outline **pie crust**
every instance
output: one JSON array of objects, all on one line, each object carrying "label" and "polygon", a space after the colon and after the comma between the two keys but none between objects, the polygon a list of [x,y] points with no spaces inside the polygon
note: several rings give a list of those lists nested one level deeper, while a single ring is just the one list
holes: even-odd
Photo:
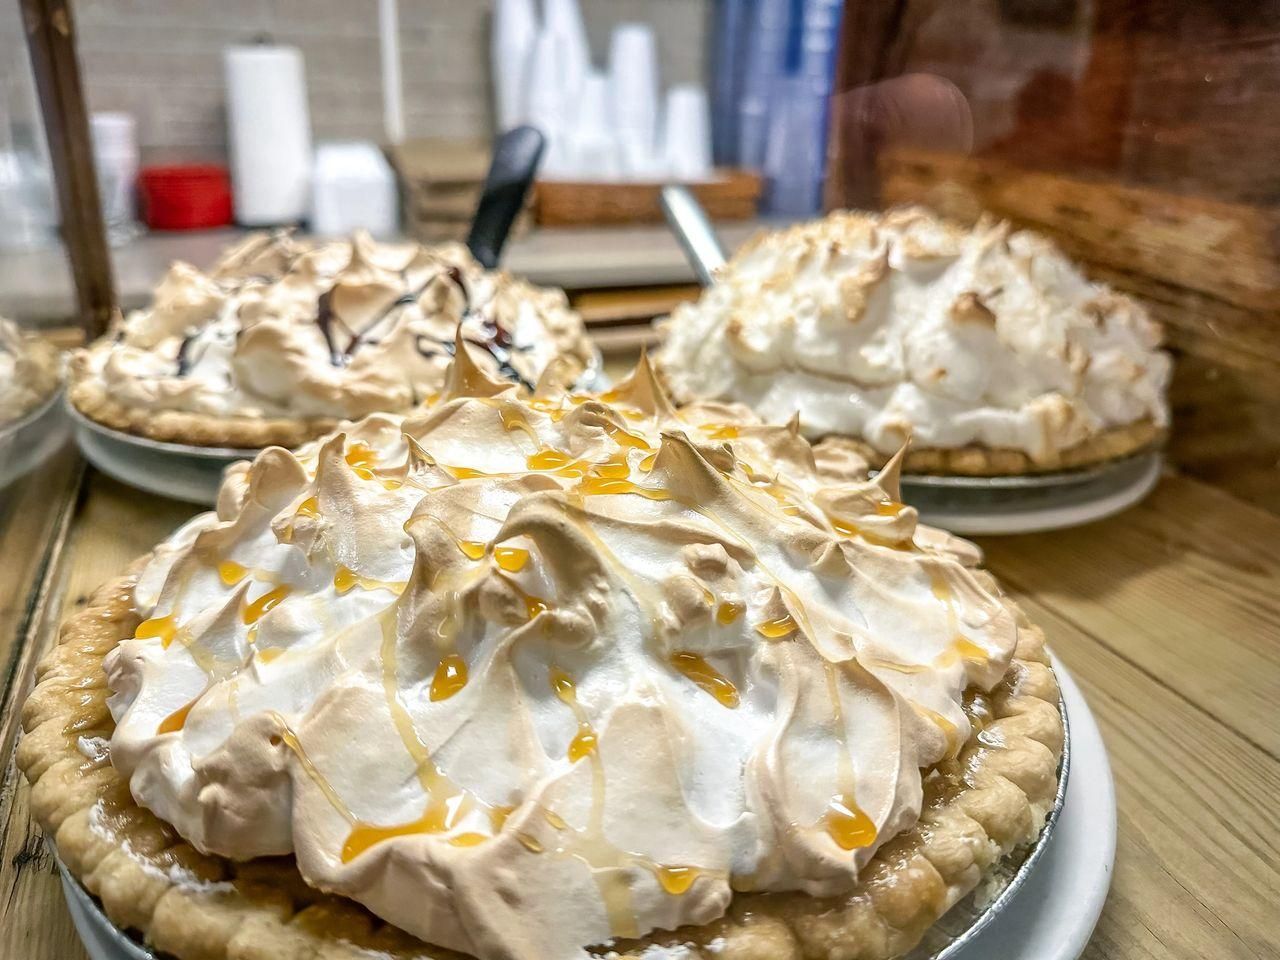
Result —
[{"label": "pie crust", "polygon": [[[145,557],[124,577],[104,586],[63,626],[58,644],[38,665],[38,684],[23,707],[17,762],[31,783],[30,809],[71,872],[98,901],[117,928],[133,931],[160,953],[182,960],[342,960],[400,958],[455,960],[460,954],[422,943],[355,904],[307,887],[290,857],[236,862],[199,853],[165,823],[133,801],[126,779],[110,764],[108,745],[113,728],[102,658],[121,640],[132,636],[140,618],[133,608],[133,584]],[[989,878],[1006,857],[1036,840],[1055,795],[1063,737],[1057,685],[1045,651],[1043,634],[1014,606],[1019,641],[1005,678],[990,694],[971,694],[965,701],[976,732],[954,757],[934,767],[924,777],[924,807],[918,825],[880,847],[854,890],[842,897],[818,898],[799,893],[738,893],[724,918],[704,927],[688,927],[591,951],[593,956],[640,958],[649,946],[682,947],[659,955],[682,960],[882,960],[908,952],[946,910]]]},{"label": "pie crust", "polygon": [[122,404],[110,397],[101,384],[87,378],[79,379],[73,362],[69,400],[80,414],[106,427],[156,441],[207,447],[220,447],[251,450],[275,445],[294,447],[333,431],[340,421],[332,418],[305,419],[281,417],[218,416],[184,411],[147,409]]},{"label": "pie crust", "polygon": [[[1034,460],[1023,451],[1010,448],[993,448],[977,445],[954,448],[909,448],[903,463],[903,471],[910,474],[946,475],[980,477],[1017,476],[1081,469],[1124,458],[1161,445],[1167,432],[1148,418],[1128,425],[1107,429],[1045,460]],[[883,467],[892,455],[882,453],[864,441],[848,437],[828,436],[814,443],[815,451],[847,449],[863,457],[873,469]]]}]

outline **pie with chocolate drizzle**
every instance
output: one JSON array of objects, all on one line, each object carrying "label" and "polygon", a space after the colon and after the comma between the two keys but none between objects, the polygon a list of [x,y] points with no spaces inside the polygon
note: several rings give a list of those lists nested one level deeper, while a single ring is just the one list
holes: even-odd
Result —
[{"label": "pie with chocolate drizzle", "polygon": [[340,422],[378,412],[406,413],[439,391],[454,348],[454,330],[461,323],[466,341],[481,351],[478,361],[492,374],[532,389],[544,375],[568,385],[593,378],[599,361],[579,316],[571,310],[562,291],[538,287],[482,268],[461,245],[382,244],[359,232],[350,241],[306,242],[286,233],[252,234],[227,251],[208,274],[180,261],[172,266],[147,307],[116,321],[106,336],[72,356],[70,399],[80,413],[110,428],[156,440],[214,447],[257,448],[275,444],[294,446],[330,431]]},{"label": "pie with chocolate drizzle", "polygon": [[763,426],[740,408],[710,403],[674,410],[644,364],[603,396],[524,391],[481,367],[482,356],[460,341],[438,403],[407,418],[379,413],[291,453],[275,447],[229,470],[216,508],[178,531],[68,621],[24,709],[18,762],[32,783],[31,807],[68,867],[117,925],[178,960],[295,958],[730,958],[891,958],[909,950],[948,907],[997,874],[1006,857],[1035,840],[1054,797],[1064,729],[1042,635],[979,567],[976,547],[923,525],[898,498],[895,460],[871,482],[857,459],[815,454],[796,426]]},{"label": "pie with chocolate drizzle", "polygon": [[662,324],[667,340],[657,359],[658,371],[677,400],[711,399],[744,403],[767,422],[781,423],[798,414],[808,439],[857,451],[874,466],[883,465],[908,439],[912,442],[903,467],[910,473],[998,476],[1076,469],[1132,455],[1162,443],[1170,421],[1166,394],[1171,360],[1160,348],[1161,330],[1139,302],[1089,280],[1045,237],[986,217],[971,229],[914,207],[873,214],[845,211],[757,238],[738,251],[696,303],[682,305]]}]

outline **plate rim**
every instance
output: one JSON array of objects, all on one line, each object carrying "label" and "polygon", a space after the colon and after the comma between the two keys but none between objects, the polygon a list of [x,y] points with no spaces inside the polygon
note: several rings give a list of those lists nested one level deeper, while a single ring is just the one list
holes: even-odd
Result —
[{"label": "plate rim", "polygon": [[1128,469],[1137,469],[1137,464],[1163,458],[1164,445],[1154,445],[1124,456],[1081,468],[1043,473],[1034,473],[993,476],[974,476],[950,474],[921,474],[903,473],[900,478],[903,485],[939,489],[978,489],[987,490],[1068,487],[1096,481]]},{"label": "plate rim", "polygon": [[245,448],[198,446],[151,439],[104,425],[78,410],[68,395],[65,405],[76,426],[86,429],[112,441],[138,447],[153,452],[173,456],[182,456],[210,460],[223,460],[232,461],[252,459],[269,447]]}]

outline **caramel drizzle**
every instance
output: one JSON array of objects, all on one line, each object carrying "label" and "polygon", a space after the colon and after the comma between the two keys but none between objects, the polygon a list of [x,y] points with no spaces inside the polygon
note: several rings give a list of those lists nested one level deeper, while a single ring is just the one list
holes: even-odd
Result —
[{"label": "caramel drizzle", "polygon": [[256,623],[291,594],[293,588],[285,583],[265,592],[255,600],[242,606],[241,615],[243,623],[250,626]]},{"label": "caramel drizzle", "polygon": [[[414,762],[418,780],[428,799],[420,817],[407,823],[381,825],[353,819],[351,831],[345,841],[341,854],[342,862],[347,863],[378,844],[396,837],[421,834],[442,834],[453,830],[471,810],[484,804],[449,780],[436,765],[430,751],[420,738],[412,718],[402,700],[398,686],[398,639],[396,627],[395,608],[391,607],[379,617],[383,636],[381,653],[384,694],[395,727],[404,747]],[[456,845],[473,846],[481,842],[468,834],[460,834],[467,838]]]},{"label": "caramel drizzle", "polygon": [[839,688],[838,665],[824,660],[823,666],[826,673],[827,685],[839,747],[837,754],[837,774],[838,792],[830,798],[822,822],[823,829],[841,850],[851,851],[873,844],[877,837],[877,830],[873,821],[859,806],[856,800],[855,777],[847,740],[847,730]]},{"label": "caramel drizzle", "polygon": [[333,809],[349,824],[357,824],[357,819],[344,802],[330,783],[307,754],[295,732],[291,729],[282,715],[273,712],[272,716],[281,728],[280,740],[295,756],[306,775],[317,787]]},{"label": "caramel drizzle", "polygon": [[147,639],[160,638],[163,649],[168,649],[181,630],[177,625],[174,613],[163,616],[147,619],[142,621],[135,630],[134,639]]},{"label": "caramel drizzle", "polygon": [[962,745],[957,725],[943,715],[915,701],[910,701],[911,705],[916,712],[939,728],[943,734],[947,745],[946,754],[946,759],[953,759],[958,753]]},{"label": "caramel drizzle", "polygon": [[[828,516],[829,522],[836,531],[846,536],[855,536],[873,545],[901,551],[910,551],[915,549],[914,538],[894,539],[885,537],[847,520]],[[882,501],[877,507],[878,516],[895,516],[906,505],[891,501]],[[882,512],[886,505],[897,509],[892,513]]]},{"label": "caramel drizzle", "polygon": [[735,685],[720,673],[700,655],[687,652],[679,652],[672,655],[670,659],[671,664],[675,669],[727,709],[736,709],[740,703],[739,693]]},{"label": "caramel drizzle", "polygon": [[946,666],[958,659],[977,664],[985,664],[990,658],[986,650],[963,635],[960,630],[959,615],[953,590],[942,569],[930,568],[931,589],[935,597],[944,604],[947,612],[948,632],[952,639],[950,648],[938,658],[937,665]]},{"label": "caramel drizzle", "polygon": [[716,610],[716,622],[723,626],[728,626],[735,622],[745,609],[745,605],[739,602],[730,600],[721,602]]},{"label": "caramel drizzle", "polygon": [[568,745],[566,755],[572,764],[588,756],[594,754],[598,741],[597,736],[584,709],[577,699],[575,684],[568,674],[559,668],[553,667],[549,676],[552,689],[560,701],[570,708],[578,723],[578,731]]},{"label": "caramel drizzle", "polygon": [[[606,839],[602,830],[606,789],[603,765],[592,730],[591,749],[586,755],[592,765],[593,798],[586,831],[574,831],[572,842],[556,847],[555,853],[574,857],[588,866],[596,880],[613,936],[627,938],[636,937],[636,918],[622,868],[636,864],[650,870],[666,894],[677,896],[687,893],[700,876],[728,876],[725,872],[689,865],[663,865],[643,856],[620,850]],[[646,587],[634,579],[588,522],[578,524],[602,556],[607,558],[651,621],[655,621],[652,599],[646,601]],[[675,668],[684,667],[704,680],[710,688],[707,692],[718,699],[732,700],[738,695],[735,687],[708,664],[703,668],[696,662],[702,659],[689,653]],[[579,724],[579,737],[589,727],[589,718],[578,703],[571,677],[554,667],[550,678],[553,689],[562,702],[570,703]],[[709,604],[716,598],[707,591]]]},{"label": "caramel drizzle", "polygon": [[466,662],[458,653],[451,653],[442,658],[435,671],[429,690],[429,698],[433,703],[448,699],[465,687],[468,681],[468,670]]},{"label": "caramel drizzle", "polygon": [[344,565],[340,565],[336,568],[333,580],[335,591],[340,595],[344,595],[356,587],[366,590],[386,590],[398,596],[403,592],[407,585],[407,581],[387,581],[366,577],[357,573]]},{"label": "caramel drizzle", "polygon": [[234,561],[224,560],[218,564],[217,569],[220,580],[227,586],[235,586],[251,573],[249,569]]},{"label": "caramel drizzle", "polygon": [[367,444],[360,442],[354,442],[348,446],[344,457],[345,461],[352,469],[355,474],[362,479],[371,480],[375,478],[374,469],[377,465],[376,453]]},{"label": "caramel drizzle", "polygon": [[633,938],[639,935],[630,889],[621,869],[620,851],[604,837],[604,809],[606,794],[604,767],[597,750],[598,740],[585,709],[579,703],[574,682],[568,674],[553,666],[548,677],[555,695],[571,709],[578,724],[578,730],[565,752],[571,764],[589,758],[592,781],[592,801],[587,828],[584,833],[575,833],[574,841],[569,847],[561,846],[556,852],[575,857],[588,867],[597,882],[612,937]]},{"label": "caramel drizzle", "polygon": [[161,735],[180,731],[184,728],[190,712],[207,690],[203,692],[163,719],[157,727],[156,734]]},{"label": "caramel drizzle", "polygon": [[526,566],[530,558],[530,553],[525,548],[497,546],[479,541],[455,539],[460,551],[471,560],[478,561],[488,555],[491,549],[495,564],[502,570],[509,573],[518,573]]},{"label": "caramel drizzle", "polygon": [[730,424],[721,424],[712,423],[699,425],[699,430],[709,435],[707,439],[716,440],[729,440],[738,438],[740,435],[740,431],[738,427]]}]

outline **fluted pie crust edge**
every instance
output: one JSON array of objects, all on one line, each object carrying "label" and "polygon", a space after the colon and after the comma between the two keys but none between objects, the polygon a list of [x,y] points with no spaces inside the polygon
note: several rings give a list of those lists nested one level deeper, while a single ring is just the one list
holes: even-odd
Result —
[{"label": "fluted pie crust edge", "polygon": [[[133,802],[126,779],[111,766],[106,746],[113,730],[102,658],[121,640],[132,636],[140,618],[133,608],[132,588],[145,556],[125,576],[98,589],[85,609],[64,623],[57,646],[37,666],[38,683],[23,707],[17,762],[31,784],[30,809],[72,874],[100,901],[112,924],[140,934],[153,949],[181,960],[457,960],[463,955],[420,942],[348,900],[323,894],[305,885],[291,857],[236,862],[196,852],[173,828]],[[802,894],[736,894],[725,917],[704,927],[688,927],[600,950],[599,956],[635,957],[649,944],[684,945],[690,960],[887,960],[911,949],[934,921],[988,877],[1009,854],[1036,840],[1055,795],[1063,735],[1056,680],[1049,665],[1042,633],[1013,605],[1019,627],[1016,652],[1004,680],[989,694],[977,698],[987,715],[955,757],[934,767],[925,777],[925,806],[917,826],[883,845],[866,867],[856,889],[843,897],[817,898]]]},{"label": "fluted pie crust edge", "polygon": [[304,419],[283,417],[267,418],[240,416],[221,417],[194,412],[149,409],[123,404],[110,397],[99,383],[84,379],[77,380],[73,379],[68,391],[70,402],[80,414],[108,428],[159,442],[180,443],[194,446],[257,449],[275,445],[292,448],[333,431],[339,421],[333,418]]}]

